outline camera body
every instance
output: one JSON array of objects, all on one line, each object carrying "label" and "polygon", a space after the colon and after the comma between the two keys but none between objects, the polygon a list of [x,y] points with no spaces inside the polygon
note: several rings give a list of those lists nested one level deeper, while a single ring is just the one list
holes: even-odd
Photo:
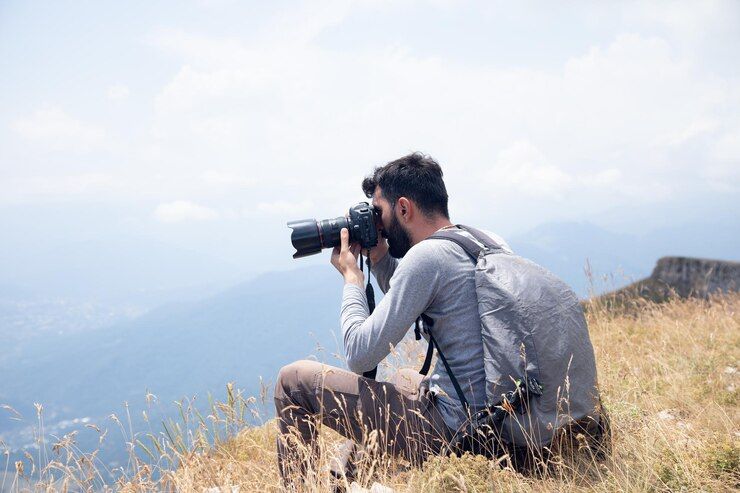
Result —
[{"label": "camera body", "polygon": [[358,242],[364,249],[368,249],[378,244],[377,223],[379,219],[377,211],[367,202],[360,202],[350,208],[347,216],[318,221],[311,219],[292,221],[287,224],[293,230],[291,236],[291,242],[296,251],[292,258],[300,258],[318,253],[323,249],[339,246],[341,242],[340,233],[342,228],[347,228],[349,232],[349,243]]}]

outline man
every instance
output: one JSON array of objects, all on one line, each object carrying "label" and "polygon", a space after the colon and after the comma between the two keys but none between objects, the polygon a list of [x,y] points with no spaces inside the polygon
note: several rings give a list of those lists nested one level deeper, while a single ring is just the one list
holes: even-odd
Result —
[{"label": "man", "polygon": [[[486,405],[486,378],[480,319],[474,278],[475,264],[459,244],[441,239],[427,239],[439,231],[453,230],[462,235],[468,235],[450,222],[447,204],[448,197],[440,166],[431,158],[415,152],[381,167],[363,181],[363,190],[380,216],[382,239],[369,253],[374,275],[385,296],[371,315],[363,286],[365,278],[358,266],[359,244],[348,244],[348,231],[341,231],[341,246],[334,249],[331,262],[344,278],[341,320],[348,371],[309,361],[296,362],[281,369],[276,386],[275,397],[280,435],[278,439],[278,461],[282,477],[304,472],[311,465],[297,458],[298,450],[305,444],[309,458],[315,445],[318,422],[328,426],[355,442],[367,444],[370,437],[376,452],[400,456],[417,465],[431,455],[447,451],[456,433],[469,419],[470,415]],[[434,321],[434,337],[470,407],[466,410],[444,364],[439,361],[424,382],[407,374],[393,382],[380,382],[359,376],[376,367],[402,339],[422,313]],[[506,253],[512,252],[501,238],[489,235]]]}]

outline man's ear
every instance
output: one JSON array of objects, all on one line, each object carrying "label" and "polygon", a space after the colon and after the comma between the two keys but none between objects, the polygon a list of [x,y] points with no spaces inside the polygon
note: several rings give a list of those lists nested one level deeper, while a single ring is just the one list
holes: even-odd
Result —
[{"label": "man's ear", "polygon": [[413,204],[410,200],[405,197],[400,197],[397,202],[396,208],[400,217],[401,221],[408,222],[412,218],[413,214]]}]

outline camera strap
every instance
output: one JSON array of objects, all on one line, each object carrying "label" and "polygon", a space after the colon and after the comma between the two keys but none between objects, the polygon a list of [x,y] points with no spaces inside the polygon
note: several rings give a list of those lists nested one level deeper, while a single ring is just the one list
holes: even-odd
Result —
[{"label": "camera strap", "polygon": [[[375,308],[375,301],[374,290],[370,281],[371,273],[371,269],[370,250],[368,247],[367,254],[367,268],[368,272],[367,279],[367,283],[365,288],[366,298],[368,303],[369,313],[372,314]],[[377,366],[373,369],[363,373],[363,377],[374,380],[377,375]],[[360,271],[364,270],[363,263],[363,257],[360,253]]]},{"label": "camera strap", "polygon": [[[372,314],[375,308],[375,302],[374,289],[370,281],[371,273],[371,261],[369,255],[370,251],[368,248],[367,255],[368,253],[367,262],[367,268],[368,272],[367,279],[367,283],[365,289],[370,314]],[[360,255],[361,259],[361,271],[362,269],[362,255]]]}]

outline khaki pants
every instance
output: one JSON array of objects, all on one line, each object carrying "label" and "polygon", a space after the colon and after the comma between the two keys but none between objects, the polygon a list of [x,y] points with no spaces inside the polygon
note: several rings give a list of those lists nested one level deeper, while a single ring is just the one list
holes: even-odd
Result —
[{"label": "khaki pants", "polygon": [[452,432],[445,424],[436,407],[433,394],[419,387],[421,375],[409,370],[400,372],[392,383],[371,380],[342,369],[304,360],[287,365],[280,370],[275,389],[275,401],[279,431],[277,442],[279,472],[282,478],[286,478],[290,471],[306,470],[306,449],[312,457],[316,456],[316,435],[320,423],[335,430],[345,437],[365,446],[369,453],[388,454],[404,458],[415,465],[421,464],[428,456],[439,453],[451,440]]}]

